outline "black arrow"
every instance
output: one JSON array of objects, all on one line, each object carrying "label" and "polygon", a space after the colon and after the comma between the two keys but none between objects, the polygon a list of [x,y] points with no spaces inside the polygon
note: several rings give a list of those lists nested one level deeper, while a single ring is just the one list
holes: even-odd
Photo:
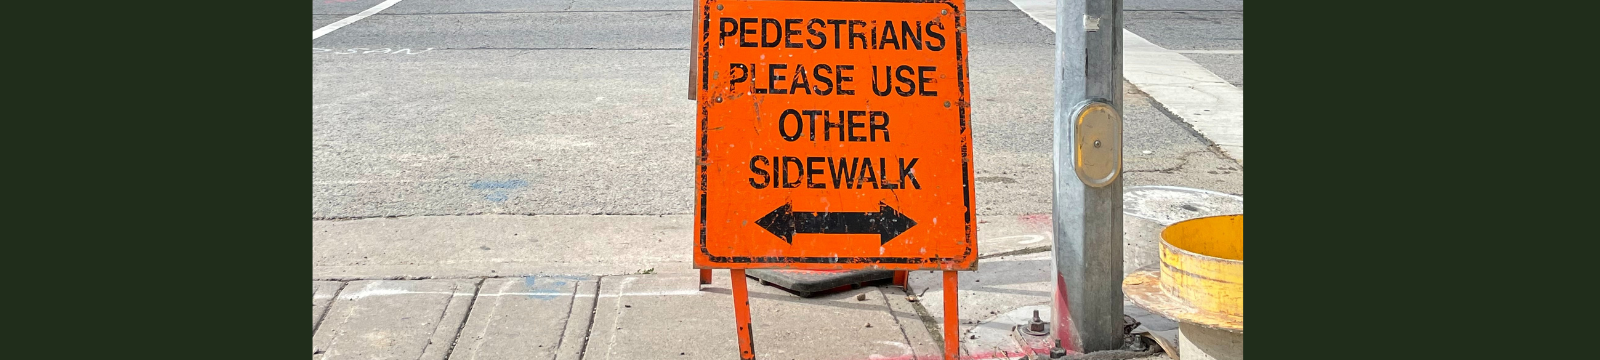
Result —
[{"label": "black arrow", "polygon": [[828,234],[880,234],[880,246],[918,224],[884,203],[880,202],[880,210],[876,212],[794,212],[791,204],[784,204],[756,221],[758,225],[791,244],[795,233]]}]

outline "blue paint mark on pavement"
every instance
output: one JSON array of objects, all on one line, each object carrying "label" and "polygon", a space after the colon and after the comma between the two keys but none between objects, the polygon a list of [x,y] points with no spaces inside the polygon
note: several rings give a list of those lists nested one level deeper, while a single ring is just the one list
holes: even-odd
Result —
[{"label": "blue paint mark on pavement", "polygon": [[562,289],[569,281],[565,279],[551,278],[542,278],[547,281],[540,282],[540,277],[529,276],[524,278],[525,285],[527,286],[529,292],[535,295],[529,295],[532,299],[543,300],[549,300],[558,298],[567,292]]},{"label": "blue paint mark on pavement", "polygon": [[509,199],[511,190],[522,188],[527,186],[527,182],[522,180],[517,180],[496,181],[481,180],[473,182],[470,186],[473,189],[486,191],[485,199],[494,202],[502,202]]}]

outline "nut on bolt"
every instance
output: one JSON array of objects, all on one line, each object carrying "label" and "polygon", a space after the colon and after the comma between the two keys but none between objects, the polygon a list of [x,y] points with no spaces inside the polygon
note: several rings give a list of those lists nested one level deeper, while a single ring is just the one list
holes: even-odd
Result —
[{"label": "nut on bolt", "polygon": [[1038,310],[1034,310],[1032,319],[1024,329],[1023,332],[1029,335],[1040,336],[1049,335],[1048,323],[1041,320]]}]

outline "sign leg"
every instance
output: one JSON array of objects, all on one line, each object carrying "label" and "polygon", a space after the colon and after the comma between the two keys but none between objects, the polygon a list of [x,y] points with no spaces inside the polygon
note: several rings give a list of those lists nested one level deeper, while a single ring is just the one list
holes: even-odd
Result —
[{"label": "sign leg", "polygon": [[700,284],[712,284],[712,269],[701,269],[699,278]]},{"label": "sign leg", "polygon": [[735,309],[735,318],[738,329],[738,334],[741,360],[754,360],[753,339],[753,331],[751,327],[751,316],[748,299],[747,281],[744,269],[730,269]]},{"label": "sign leg", "polygon": [[901,286],[904,290],[908,285],[908,281],[909,271],[896,271],[893,278],[892,283],[894,285]]},{"label": "sign leg", "polygon": [[958,358],[960,345],[960,335],[958,296],[958,271],[944,271],[943,277],[944,281],[944,305],[945,329],[944,333],[945,347],[945,360],[954,360]]}]

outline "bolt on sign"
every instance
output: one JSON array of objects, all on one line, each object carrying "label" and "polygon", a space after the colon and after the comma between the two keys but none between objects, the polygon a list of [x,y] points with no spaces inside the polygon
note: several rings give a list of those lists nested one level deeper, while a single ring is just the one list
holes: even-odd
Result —
[{"label": "bolt on sign", "polygon": [[696,44],[697,170],[695,268],[887,269],[900,270],[975,270],[977,256],[964,9],[964,0],[891,0],[817,1],[707,0],[699,2]]}]

